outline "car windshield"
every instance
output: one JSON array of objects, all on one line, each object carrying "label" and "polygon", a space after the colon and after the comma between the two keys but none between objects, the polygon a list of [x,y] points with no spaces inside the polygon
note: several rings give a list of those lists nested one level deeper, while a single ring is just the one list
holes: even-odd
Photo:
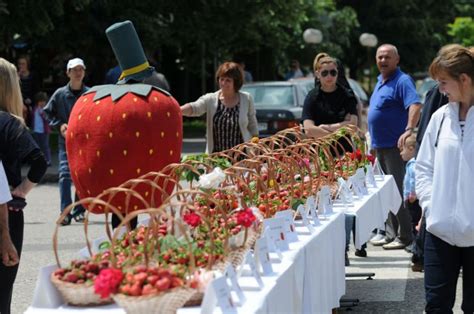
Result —
[{"label": "car windshield", "polygon": [[294,106],[294,90],[292,86],[262,86],[248,85],[250,86],[245,86],[241,89],[251,94],[255,104],[256,108],[260,107],[269,106],[276,107],[274,108],[283,107]]}]

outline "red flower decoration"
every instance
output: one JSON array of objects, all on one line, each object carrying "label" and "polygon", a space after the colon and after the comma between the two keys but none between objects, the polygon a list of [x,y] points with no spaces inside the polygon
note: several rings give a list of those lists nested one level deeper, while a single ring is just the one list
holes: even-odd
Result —
[{"label": "red flower decoration", "polygon": [[108,268],[100,271],[99,275],[96,278],[94,282],[94,289],[95,293],[100,295],[100,297],[104,299],[108,298],[111,294],[116,292],[123,278],[123,272],[119,269],[112,268]]},{"label": "red flower decoration", "polygon": [[199,226],[201,223],[201,218],[198,214],[191,212],[192,213],[188,213],[183,216],[183,220],[189,225],[194,228],[195,227]]},{"label": "red flower decoration", "polygon": [[240,225],[241,225],[247,228],[251,226],[252,224],[256,219],[256,218],[251,209],[249,208],[245,208],[247,209],[238,212],[237,215],[237,224]]},{"label": "red flower decoration", "polygon": [[357,160],[360,162],[362,159],[362,155],[360,149],[358,149],[354,152],[350,154],[352,155],[350,156],[352,160],[358,159]]},{"label": "red flower decoration", "polygon": [[375,161],[375,156],[368,154],[367,153],[366,157],[369,162],[373,165]]}]

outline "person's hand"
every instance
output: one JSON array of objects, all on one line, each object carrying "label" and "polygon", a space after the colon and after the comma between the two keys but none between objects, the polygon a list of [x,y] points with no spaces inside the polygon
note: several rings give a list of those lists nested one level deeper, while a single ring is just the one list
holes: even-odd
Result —
[{"label": "person's hand", "polygon": [[412,133],[412,131],[410,130],[408,130],[404,132],[400,137],[397,144],[399,149],[402,150],[404,146],[406,140]]},{"label": "person's hand", "polygon": [[326,124],[323,124],[319,125],[320,128],[328,132],[332,132],[332,128],[328,125]]},{"label": "person's hand", "polygon": [[16,249],[12,242],[8,233],[4,233],[1,238],[0,248],[2,255],[2,262],[5,266],[9,267],[14,266],[19,263],[19,257]]},{"label": "person's hand", "polygon": [[67,126],[68,128],[67,124],[62,124],[60,128],[61,135],[65,138],[66,138]]},{"label": "person's hand", "polygon": [[417,232],[420,232],[421,228],[422,218],[421,217],[419,221],[418,222],[418,223],[415,228]]}]

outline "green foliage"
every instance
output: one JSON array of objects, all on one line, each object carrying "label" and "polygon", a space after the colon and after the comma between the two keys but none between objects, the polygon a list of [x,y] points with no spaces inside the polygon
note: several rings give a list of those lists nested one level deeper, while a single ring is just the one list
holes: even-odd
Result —
[{"label": "green foliage", "polygon": [[448,34],[453,37],[454,41],[468,47],[474,45],[474,20],[470,17],[456,17],[453,23],[448,24]]},{"label": "green foliage", "polygon": [[[360,27],[351,33],[351,41],[353,49],[346,51],[352,75],[363,69],[363,65],[367,63],[367,50],[359,44],[359,37],[363,32],[374,33],[378,38],[379,44],[390,43],[396,45],[401,56],[400,65],[406,72],[425,71],[441,46],[450,42],[446,32],[446,24],[453,20],[461,8],[466,9],[466,6],[457,6],[462,2],[468,2],[472,0],[447,0],[443,1],[433,0],[418,1],[406,0],[391,1],[379,0],[365,1],[337,0],[338,8],[345,6],[350,6],[356,11]],[[375,64],[375,49],[370,49],[370,60]]]}]

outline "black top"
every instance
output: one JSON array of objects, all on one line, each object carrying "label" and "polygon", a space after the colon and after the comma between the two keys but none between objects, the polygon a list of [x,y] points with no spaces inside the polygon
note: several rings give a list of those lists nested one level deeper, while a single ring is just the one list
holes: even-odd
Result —
[{"label": "black top", "polygon": [[2,160],[9,185],[14,188],[20,184],[22,180],[21,173],[21,167],[22,163],[29,163],[31,167],[28,173],[28,179],[34,183],[38,183],[46,171],[47,165],[46,161],[38,146],[26,128],[20,122],[17,118],[6,112],[0,111],[0,159]]},{"label": "black top", "polygon": [[238,104],[232,108],[228,108],[223,105],[219,99],[217,109],[215,114],[213,118],[213,128],[214,152],[218,152],[229,149],[239,144],[243,143],[243,138],[240,130],[239,123],[239,104]]},{"label": "black top", "polygon": [[439,92],[438,83],[427,92],[423,106],[423,110],[422,110],[419,124],[418,129],[416,141],[417,143],[417,147],[421,146],[420,145],[429,122],[433,113],[439,109],[442,106],[449,102],[449,98]]},{"label": "black top", "polygon": [[304,103],[302,116],[302,120],[313,120],[316,126],[323,124],[331,124],[344,121],[345,117],[348,113],[355,115],[357,115],[357,101],[352,92],[338,84],[335,92],[328,93],[321,90],[320,84],[316,84],[315,88],[310,91],[306,97]]}]

